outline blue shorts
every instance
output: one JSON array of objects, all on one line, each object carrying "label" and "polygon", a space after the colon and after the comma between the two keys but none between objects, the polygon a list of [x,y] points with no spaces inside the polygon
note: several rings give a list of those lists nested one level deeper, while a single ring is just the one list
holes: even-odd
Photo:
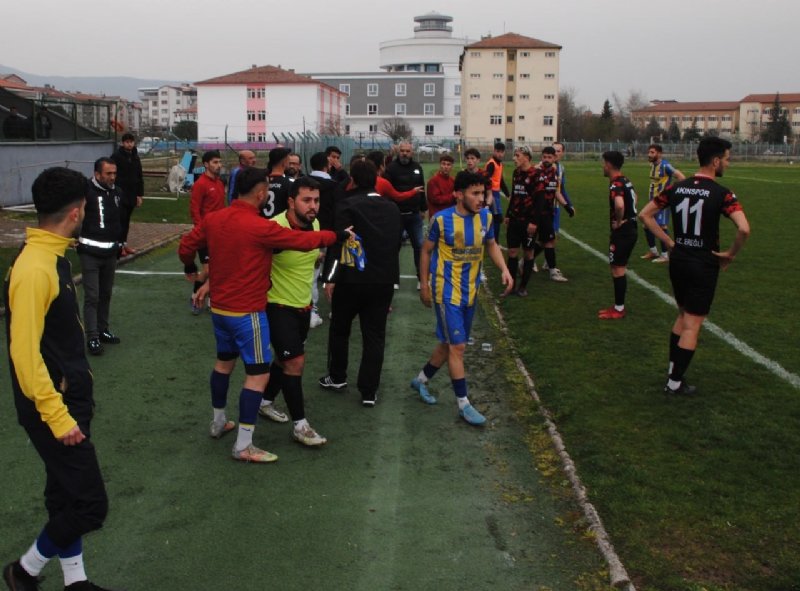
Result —
[{"label": "blue shorts", "polygon": [[240,316],[232,316],[212,312],[212,318],[216,341],[217,359],[224,361],[241,357],[248,375],[260,375],[268,372],[272,356],[270,349],[270,340],[269,327],[265,310]]},{"label": "blue shorts", "polygon": [[440,342],[456,345],[465,343],[468,341],[475,310],[475,306],[461,306],[443,303],[434,305],[436,316],[436,335]]},{"label": "blue shorts", "polygon": [[495,217],[502,216],[502,212],[501,191],[492,191],[493,199],[493,203],[491,208],[491,212]]},{"label": "blue shorts", "polygon": [[664,208],[657,213],[654,217],[655,221],[659,226],[664,227],[668,226],[669,222],[669,216],[670,212],[669,208]]}]

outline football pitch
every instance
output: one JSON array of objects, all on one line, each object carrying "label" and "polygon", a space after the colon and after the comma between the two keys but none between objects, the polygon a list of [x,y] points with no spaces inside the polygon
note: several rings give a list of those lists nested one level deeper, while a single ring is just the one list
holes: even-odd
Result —
[{"label": "football pitch", "polygon": [[[362,409],[354,387],[343,393],[321,392],[315,381],[324,371],[327,323],[311,332],[305,386],[309,420],[330,443],[316,451],[292,443],[287,426],[260,421],[254,442],[281,456],[274,466],[241,465],[227,458],[232,440],[209,440],[208,375],[214,353],[209,317],[188,315],[187,290],[173,246],[141,258],[117,275],[111,323],[124,343],[93,360],[97,405],[94,433],[112,502],[107,526],[86,541],[88,573],[101,584],[128,589],[434,589],[605,590],[609,578],[551,447],[537,410],[512,362],[512,344],[533,377],[541,402],[551,413],[584,483],[637,590],[657,591],[764,591],[800,589],[800,398],[796,300],[800,279],[793,263],[800,167],[733,164],[721,182],[736,192],[750,221],[753,235],[728,271],[722,273],[710,319],[714,328],[704,331],[687,377],[700,391],[693,399],[663,397],[669,331],[675,315],[666,267],[638,259],[647,248],[641,234],[631,262],[626,319],[601,323],[595,313],[613,302],[613,288],[605,257],[608,235],[608,185],[599,162],[567,162],[568,188],[578,215],[563,219],[557,262],[570,283],[551,283],[541,271],[532,277],[529,298],[510,297],[497,304],[509,328],[510,344],[499,335],[491,297],[484,296],[467,362],[470,396],[491,421],[483,431],[458,421],[446,375],[437,375],[432,385],[441,402],[433,408],[420,403],[408,387],[433,345],[433,314],[419,304],[412,279],[402,280],[391,317],[383,380],[376,409]],[[41,464],[16,422],[10,395],[0,396],[0,465],[7,483],[0,502],[0,556],[7,562],[27,547],[43,521]],[[622,168],[638,190],[640,209],[646,201],[647,167],[638,161]],[[58,566],[49,566],[44,589],[60,589]],[[236,371],[229,399],[234,407],[242,370]],[[732,225],[723,219],[722,246],[731,243]],[[402,248],[404,274],[411,275],[410,248]],[[354,380],[358,346],[352,346],[350,378]],[[686,175],[696,170],[693,163],[675,161]],[[498,292],[497,275],[489,264],[490,288]]]}]

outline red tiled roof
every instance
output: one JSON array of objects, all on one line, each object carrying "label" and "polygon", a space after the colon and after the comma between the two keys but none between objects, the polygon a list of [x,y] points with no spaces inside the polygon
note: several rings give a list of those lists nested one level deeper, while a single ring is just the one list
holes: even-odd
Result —
[{"label": "red tiled roof", "polygon": [[21,90],[26,89],[31,89],[26,84],[18,82],[14,80],[10,80],[6,78],[0,78],[0,87],[5,88],[17,89]]},{"label": "red tiled roof", "polygon": [[285,69],[269,65],[256,67],[226,75],[221,76],[194,83],[196,86],[222,84],[228,85],[245,84],[312,84],[317,85],[321,84],[320,82]]},{"label": "red tiled roof", "polygon": [[[774,103],[776,93],[772,93],[770,94],[750,94],[743,98],[740,102],[745,103],[759,102],[762,103]],[[781,103],[792,102],[800,102],[800,93],[778,93]]]},{"label": "red tiled roof", "polygon": [[508,33],[494,37],[488,37],[478,42],[466,46],[466,49],[494,48],[499,49],[507,48],[516,49],[561,49],[562,46],[537,39],[520,35],[516,33]]},{"label": "red tiled roof", "polygon": [[732,101],[718,102],[674,102],[670,101],[647,106],[645,108],[633,110],[633,114],[643,114],[653,112],[675,112],[698,111],[735,111],[739,109],[739,102]]}]

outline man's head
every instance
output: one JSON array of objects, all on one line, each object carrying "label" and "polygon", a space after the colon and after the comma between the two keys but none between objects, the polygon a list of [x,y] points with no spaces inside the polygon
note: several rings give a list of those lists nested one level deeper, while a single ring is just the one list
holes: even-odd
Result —
[{"label": "man's head", "polygon": [[551,167],[555,163],[556,159],[556,152],[555,148],[551,146],[546,146],[542,151],[541,157],[542,161],[542,165],[546,168]]},{"label": "man's head", "polygon": [[468,148],[464,153],[467,170],[474,172],[478,167],[481,157],[480,152],[475,148]]},{"label": "man's head", "polygon": [[533,157],[532,152],[529,146],[525,145],[521,145],[515,149],[513,157],[515,165],[524,169],[530,166]]},{"label": "man's head", "polygon": [[285,170],[285,174],[287,177],[296,178],[301,174],[302,164],[301,156],[295,152],[291,152],[288,157]]},{"label": "man's head", "polygon": [[412,146],[410,142],[400,142],[398,146],[398,159],[401,164],[406,165],[410,163],[412,159],[413,150]]},{"label": "man's head", "polygon": [[477,213],[483,205],[485,194],[485,182],[484,178],[481,174],[466,170],[458,172],[454,181],[454,192],[457,203],[466,213],[471,214]]},{"label": "man's head", "polygon": [[311,156],[309,163],[312,171],[317,171],[328,172],[329,166],[328,155],[324,152],[317,152]]},{"label": "man's head", "polygon": [[383,152],[379,150],[375,150],[367,153],[366,155],[366,159],[374,164],[379,175],[385,166],[385,156]]},{"label": "man's head", "polygon": [[268,163],[267,167],[270,171],[275,172],[273,171],[283,172],[285,168],[291,151],[289,148],[281,147],[277,147],[270,150],[268,157]]},{"label": "man's head", "polygon": [[135,137],[131,132],[127,132],[122,135],[121,140],[121,144],[123,148],[128,151],[132,151],[135,145]]},{"label": "man's head", "polygon": [[99,184],[107,188],[113,188],[116,180],[117,172],[117,167],[113,160],[108,157],[103,157],[96,160],[94,164],[94,178]]},{"label": "man's head", "polygon": [[607,151],[602,154],[604,176],[611,178],[617,175],[624,165],[624,155],[618,151]]},{"label": "man's head", "polygon": [[727,140],[716,137],[711,137],[700,140],[697,150],[698,161],[701,167],[713,167],[715,176],[719,177],[723,176],[724,172],[730,164],[730,151],[733,145]]},{"label": "man's head", "polygon": [[293,217],[296,224],[302,227],[310,227],[316,218],[319,210],[320,196],[320,185],[316,180],[311,177],[305,176],[299,176],[291,186],[289,192],[289,197],[287,203],[288,211],[288,215]]},{"label": "man's head", "polygon": [[374,164],[370,161],[366,160],[360,160],[353,163],[350,172],[351,179],[357,188],[374,191],[377,177],[377,171]]},{"label": "man's head", "polygon": [[84,207],[87,190],[86,179],[82,174],[77,171],[62,167],[53,167],[45,170],[39,174],[32,185],[32,195],[40,226],[46,228],[64,225],[64,236],[77,237],[80,231],[84,215]]},{"label": "man's head", "polygon": [[565,153],[565,145],[561,142],[554,142],[553,145],[556,155],[556,162],[559,162]]},{"label": "man's head", "polygon": [[251,167],[242,169],[236,176],[235,185],[236,191],[240,199],[246,201],[260,209],[265,203],[268,195],[268,179],[269,173],[267,169]]},{"label": "man's head", "polygon": [[256,155],[253,151],[249,150],[243,150],[238,153],[238,158],[239,166],[242,168],[254,167],[256,163]]},{"label": "man's head", "polygon": [[342,152],[341,149],[335,146],[330,146],[325,149],[325,154],[328,160],[329,166],[329,170],[335,171],[341,168],[341,156]]},{"label": "man's head", "polygon": [[493,156],[498,162],[502,161],[505,153],[506,147],[504,143],[500,142],[496,142],[494,145]]},{"label": "man's head", "polygon": [[202,156],[202,162],[205,169],[205,173],[212,177],[218,177],[221,169],[221,156],[219,150],[211,150],[205,152]]},{"label": "man's head", "polygon": [[658,144],[651,144],[648,148],[648,161],[652,163],[658,162],[661,158],[663,151],[663,147]]},{"label": "man's head", "polygon": [[448,154],[442,154],[439,159],[440,166],[439,173],[443,175],[449,177],[454,163],[454,159],[452,155]]}]

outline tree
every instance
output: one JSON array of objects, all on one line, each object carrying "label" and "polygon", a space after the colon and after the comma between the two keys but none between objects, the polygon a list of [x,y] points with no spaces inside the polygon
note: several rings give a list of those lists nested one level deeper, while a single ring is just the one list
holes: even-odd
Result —
[{"label": "tree", "polygon": [[697,126],[697,119],[693,117],[691,127],[685,131],[682,138],[684,142],[688,143],[696,141],[700,139],[701,134]]},{"label": "tree", "polygon": [[672,120],[668,129],[667,134],[667,140],[671,142],[679,142],[681,139],[681,132],[677,122],[678,121]]},{"label": "tree", "polygon": [[574,88],[567,88],[560,91],[559,96],[559,104],[558,108],[559,120],[558,139],[564,141],[577,141],[588,137],[587,122],[586,113],[589,109],[584,105],[578,105],[575,98],[576,94]]},{"label": "tree", "polygon": [[647,142],[656,141],[662,141],[663,136],[667,133],[662,129],[654,116],[653,115],[644,130],[642,135],[642,139]]},{"label": "tree", "polygon": [[337,116],[332,116],[327,118],[321,127],[320,132],[322,135],[335,136],[344,136],[344,126],[341,117]]},{"label": "tree", "polygon": [[613,110],[610,102],[607,98],[604,102],[601,113],[598,118],[595,118],[593,128],[593,135],[604,141],[609,141],[615,138],[616,132],[616,128]]},{"label": "tree", "polygon": [[173,134],[178,138],[189,141],[196,141],[198,138],[198,126],[196,121],[183,120],[177,123],[173,128]]},{"label": "tree", "polygon": [[762,134],[762,140],[774,144],[780,144],[784,143],[784,138],[791,138],[791,127],[788,118],[788,110],[783,109],[780,100],[780,94],[776,93],[774,101],[770,111],[770,120],[767,124],[766,128]]},{"label": "tree", "polygon": [[411,140],[413,133],[409,125],[402,119],[398,117],[383,120],[381,126],[381,132],[392,140],[395,144],[401,140]]}]

